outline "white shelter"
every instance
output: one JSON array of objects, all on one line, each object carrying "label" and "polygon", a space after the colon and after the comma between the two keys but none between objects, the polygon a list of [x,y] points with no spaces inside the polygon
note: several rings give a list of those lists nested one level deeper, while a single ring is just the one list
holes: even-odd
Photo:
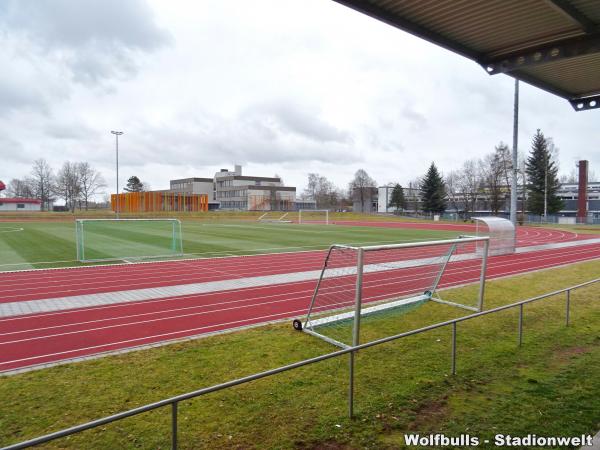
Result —
[{"label": "white shelter", "polygon": [[476,224],[476,232],[477,236],[490,236],[488,255],[492,256],[510,254],[515,253],[516,241],[516,230],[511,221],[503,218],[491,216],[485,217],[472,217]]}]

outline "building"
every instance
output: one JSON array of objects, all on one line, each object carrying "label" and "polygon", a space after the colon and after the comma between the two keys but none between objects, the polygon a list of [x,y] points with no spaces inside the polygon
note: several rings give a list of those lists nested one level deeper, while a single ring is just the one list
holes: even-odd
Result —
[{"label": "building", "polygon": [[[380,213],[394,213],[397,209],[390,205],[393,190],[395,185],[391,183],[377,188],[377,197],[374,199],[377,203],[377,207],[376,211]],[[403,187],[404,196],[406,201],[406,208],[405,212],[414,213],[420,209],[420,203],[421,201],[419,189],[409,184],[409,187]]]},{"label": "building", "polygon": [[12,211],[13,212],[22,212],[41,211],[42,201],[38,199],[28,198],[0,198],[0,212]]},{"label": "building", "polygon": [[[563,183],[557,193],[557,194],[563,201],[565,205],[561,213],[565,215],[574,217],[578,215],[579,197],[579,183]],[[587,188],[586,209],[585,207],[586,216],[596,219],[600,219],[600,182],[587,182]]]},{"label": "building", "polygon": [[181,194],[208,194],[208,209],[242,210],[257,211],[291,211],[297,209],[296,200],[296,187],[284,186],[280,177],[247,176],[242,174],[242,169],[241,165],[236,165],[233,171],[222,169],[211,178],[188,178],[171,180],[169,192]]},{"label": "building", "polygon": [[353,188],[352,195],[353,211],[363,213],[373,213],[378,212],[378,188],[374,187],[365,187],[363,188]]}]

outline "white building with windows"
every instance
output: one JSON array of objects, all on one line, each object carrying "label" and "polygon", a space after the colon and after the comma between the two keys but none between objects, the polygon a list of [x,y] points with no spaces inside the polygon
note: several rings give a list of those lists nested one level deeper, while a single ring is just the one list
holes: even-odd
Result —
[{"label": "white building with windows", "polygon": [[290,211],[296,209],[296,188],[285,186],[279,177],[270,177],[248,176],[242,174],[242,169],[241,165],[236,165],[234,170],[223,169],[215,174],[213,178],[191,178],[170,180],[170,191],[178,193],[205,194],[209,195],[209,209],[245,210],[256,211]]},{"label": "white building with windows", "polygon": [[41,211],[41,207],[42,203],[40,199],[26,198],[0,198],[0,212],[4,212],[8,211],[15,212],[22,212]]}]

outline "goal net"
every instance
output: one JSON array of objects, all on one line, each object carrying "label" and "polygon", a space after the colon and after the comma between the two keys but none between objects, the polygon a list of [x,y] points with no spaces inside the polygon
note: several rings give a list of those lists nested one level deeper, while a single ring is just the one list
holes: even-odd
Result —
[{"label": "goal net", "polygon": [[298,212],[298,224],[329,224],[329,210],[314,210],[300,209]]},{"label": "goal net", "polygon": [[181,256],[183,252],[181,222],[176,219],[77,219],[76,224],[76,237],[77,259],[81,262],[94,262],[116,260],[135,260]]},{"label": "goal net", "polygon": [[[360,247],[337,245],[330,246],[305,319],[294,320],[294,328],[314,335],[340,347],[359,344],[360,322],[366,318],[394,311],[408,311],[430,301],[436,302],[471,311],[481,311],[483,306],[485,275],[489,237],[465,237],[456,239],[411,243]],[[440,294],[440,288],[479,282],[477,293],[470,298],[451,299]],[[477,245],[480,241],[485,246],[485,252],[477,251]]]}]

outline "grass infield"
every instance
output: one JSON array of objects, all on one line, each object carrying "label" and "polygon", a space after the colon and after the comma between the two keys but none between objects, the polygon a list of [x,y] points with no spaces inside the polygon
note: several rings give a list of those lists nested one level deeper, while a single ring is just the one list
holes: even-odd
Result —
[{"label": "grass infield", "polygon": [[[597,432],[600,427],[600,285],[572,292],[571,326],[564,327],[565,307],[564,295],[525,306],[523,347],[517,345],[518,309],[511,310],[458,324],[457,376],[450,376],[451,328],[444,328],[366,350],[357,354],[355,403],[356,419],[351,421],[346,417],[347,357],[338,358],[179,404],[179,441],[181,449],[280,449],[404,449],[403,432],[444,433],[453,437],[465,432],[486,439],[497,433],[517,435],[566,436]],[[333,347],[304,333],[293,331],[290,323],[269,326],[0,378],[0,445],[5,445],[157,400],[332,351]],[[96,449],[169,449],[170,409],[164,408],[48,444],[43,448]],[[488,282],[485,307],[492,308],[598,277],[600,261],[593,261]],[[389,314],[364,323],[362,340],[408,330],[461,315],[461,310],[430,303],[405,315]],[[470,286],[452,290],[452,296],[472,295]]]},{"label": "grass infield", "polygon": [[[393,243],[424,240],[452,238],[458,236],[461,232],[358,226],[276,224],[260,223],[256,221],[225,220],[213,221],[188,219],[182,221],[182,226],[184,257],[190,258],[323,249],[334,243],[372,244],[379,243]],[[74,222],[45,221],[26,221],[22,222],[0,222],[0,271],[55,267],[62,267],[82,265],[76,261],[75,228]],[[155,242],[156,235],[150,230],[136,237],[143,247],[144,242],[151,244]],[[115,233],[115,246],[121,238],[124,245],[130,245],[125,230],[121,236]]]}]

